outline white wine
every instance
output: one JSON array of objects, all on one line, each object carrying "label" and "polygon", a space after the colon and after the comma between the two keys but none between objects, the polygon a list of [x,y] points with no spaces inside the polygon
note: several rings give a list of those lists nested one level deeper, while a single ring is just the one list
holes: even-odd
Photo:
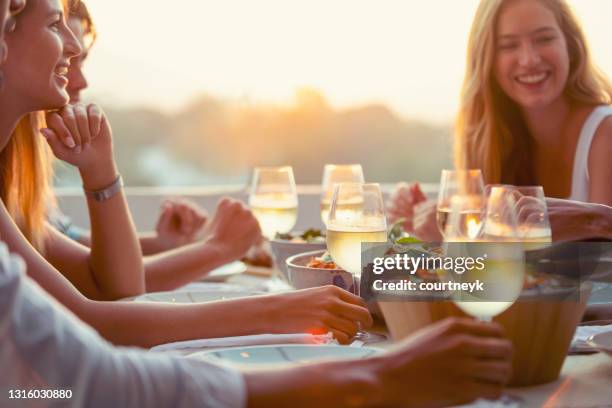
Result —
[{"label": "white wine", "polygon": [[516,245],[512,246],[505,245],[502,252],[508,251],[506,259],[489,259],[484,262],[485,268],[481,270],[473,269],[465,273],[461,278],[461,282],[474,282],[479,281],[483,282],[484,291],[475,293],[457,292],[452,295],[457,306],[465,312],[476,317],[487,320],[503,312],[514,303],[522,291],[525,275],[520,246]]},{"label": "white wine", "polygon": [[335,263],[343,269],[358,276],[361,274],[361,242],[387,242],[387,231],[384,225],[365,227],[336,226],[330,225],[327,229],[327,248]]},{"label": "white wine", "polygon": [[539,227],[537,228],[530,228],[524,231],[519,230],[520,237],[521,235],[520,241],[523,242],[523,247],[525,251],[541,249],[550,246],[552,242],[551,232],[550,228]]},{"label": "white wine", "polygon": [[266,194],[250,197],[249,204],[254,215],[258,221],[263,235],[269,239],[273,239],[276,233],[285,233],[290,232],[295,225],[297,220],[297,201],[294,196],[287,194]]},{"label": "white wine", "polygon": [[443,207],[437,209],[437,221],[439,229],[444,236],[451,235],[447,238],[460,237],[465,237],[469,239],[473,239],[478,237],[481,231],[483,223],[483,212],[480,210],[467,210],[459,211],[459,219],[456,225],[450,226],[448,224],[450,219],[451,209],[447,207]]}]

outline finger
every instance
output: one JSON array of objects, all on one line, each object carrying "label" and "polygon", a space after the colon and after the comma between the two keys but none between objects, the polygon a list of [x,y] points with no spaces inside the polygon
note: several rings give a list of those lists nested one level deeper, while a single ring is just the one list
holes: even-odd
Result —
[{"label": "finger", "polygon": [[506,339],[490,337],[478,337],[470,336],[469,340],[467,340],[463,348],[466,354],[473,357],[485,360],[510,360],[512,355],[512,343]]},{"label": "finger", "polygon": [[83,105],[79,104],[74,106],[74,114],[81,139],[81,142],[83,146],[89,145],[91,141],[91,137],[89,128],[88,117],[86,109]]},{"label": "finger", "polygon": [[357,323],[351,320],[339,318],[335,316],[331,316],[323,321],[333,330],[338,331],[346,334],[348,338],[354,337],[357,332],[358,328]]},{"label": "finger", "polygon": [[70,132],[66,126],[62,118],[59,114],[54,112],[55,113],[47,114],[46,120],[48,128],[54,132],[58,136],[60,141],[68,148],[71,149],[75,147],[76,145],[75,141]]},{"label": "finger", "polygon": [[366,307],[353,305],[353,304],[342,302],[334,312],[335,312],[340,316],[349,320],[361,322],[365,326],[370,328],[373,324],[373,320],[371,315],[369,311]]},{"label": "finger", "polygon": [[477,361],[465,364],[465,370],[476,380],[494,384],[506,384],[510,379],[512,371],[510,362],[488,361]]},{"label": "finger", "polygon": [[192,211],[187,207],[181,203],[175,206],[176,213],[180,221],[180,229],[184,234],[188,234],[192,232],[194,223],[194,219]]},{"label": "finger", "polygon": [[56,132],[51,129],[46,128],[42,128],[40,131],[42,135],[47,141],[51,149],[56,157],[60,158],[63,154],[70,151],[64,144],[60,139]]},{"label": "finger", "polygon": [[333,329],[328,330],[333,333],[335,339],[341,344],[349,344],[350,340],[352,336],[348,336],[347,334],[342,331],[337,330]]},{"label": "finger", "polygon": [[89,120],[89,125],[90,135],[92,140],[99,135],[101,129],[102,115],[102,111],[97,105],[93,104],[89,104],[87,108],[87,112]]},{"label": "finger", "polygon": [[78,126],[76,122],[75,114],[72,105],[68,105],[61,109],[60,114],[64,123],[75,143],[75,152],[79,153],[82,147],[81,138]]},{"label": "finger", "polygon": [[156,228],[157,231],[165,231],[171,228],[172,220],[173,216],[170,206],[169,208],[166,204],[162,205],[160,216],[159,216]]},{"label": "finger", "polygon": [[502,337],[503,333],[502,326],[494,322],[483,322],[465,318],[448,318],[437,324],[439,324],[446,327],[450,333],[470,334],[470,335],[486,337]]},{"label": "finger", "polygon": [[346,302],[348,302],[360,306],[365,307],[366,305],[365,301],[360,297],[348,291],[336,286],[331,286],[330,289],[335,294],[341,299]]}]

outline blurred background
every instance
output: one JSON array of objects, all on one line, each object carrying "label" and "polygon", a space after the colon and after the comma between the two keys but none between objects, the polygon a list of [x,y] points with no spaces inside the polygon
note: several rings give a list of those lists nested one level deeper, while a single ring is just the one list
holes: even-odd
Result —
[{"label": "blurred background", "polygon": [[[438,181],[441,168],[451,166],[452,125],[462,80],[468,32],[478,0],[298,0],[175,0],[171,2],[159,0],[88,0],[89,7],[98,31],[98,39],[84,65],[90,86],[83,99],[100,103],[110,118],[115,137],[115,155],[127,186],[206,186],[247,183],[253,165],[292,165],[299,184],[319,184],[324,163],[362,163],[367,180],[389,183],[403,180]],[[610,28],[611,0],[573,0],[573,6],[581,18],[597,64],[611,77]],[[78,174],[66,166],[58,164],[56,186],[81,186]]]}]

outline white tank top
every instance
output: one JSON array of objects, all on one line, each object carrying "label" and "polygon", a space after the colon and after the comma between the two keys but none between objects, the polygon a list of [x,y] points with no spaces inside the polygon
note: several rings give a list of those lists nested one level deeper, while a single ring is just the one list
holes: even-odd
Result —
[{"label": "white tank top", "polygon": [[576,148],[573,168],[572,179],[571,194],[568,198],[571,200],[587,202],[589,198],[589,180],[588,161],[591,145],[595,134],[602,121],[608,116],[612,116],[612,106],[607,105],[603,105],[595,108],[584,123],[578,141]]}]

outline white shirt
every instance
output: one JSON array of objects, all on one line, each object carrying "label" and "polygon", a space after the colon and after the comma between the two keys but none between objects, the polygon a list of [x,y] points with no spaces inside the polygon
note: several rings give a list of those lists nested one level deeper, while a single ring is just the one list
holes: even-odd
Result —
[{"label": "white shirt", "polygon": [[573,168],[571,193],[568,199],[576,201],[588,202],[589,198],[589,180],[588,161],[591,145],[598,128],[605,118],[612,115],[612,106],[606,105],[602,105],[595,108],[586,120],[581,130],[576,148]]},{"label": "white shirt", "polygon": [[[24,274],[25,266],[20,257],[9,255],[6,245],[0,242],[0,406],[73,407],[244,407],[246,403],[246,388],[243,376],[238,372],[199,360],[148,352],[139,349],[115,347],[104,340],[94,331],[52,298]],[[9,399],[9,390],[72,390],[71,399]]]}]

